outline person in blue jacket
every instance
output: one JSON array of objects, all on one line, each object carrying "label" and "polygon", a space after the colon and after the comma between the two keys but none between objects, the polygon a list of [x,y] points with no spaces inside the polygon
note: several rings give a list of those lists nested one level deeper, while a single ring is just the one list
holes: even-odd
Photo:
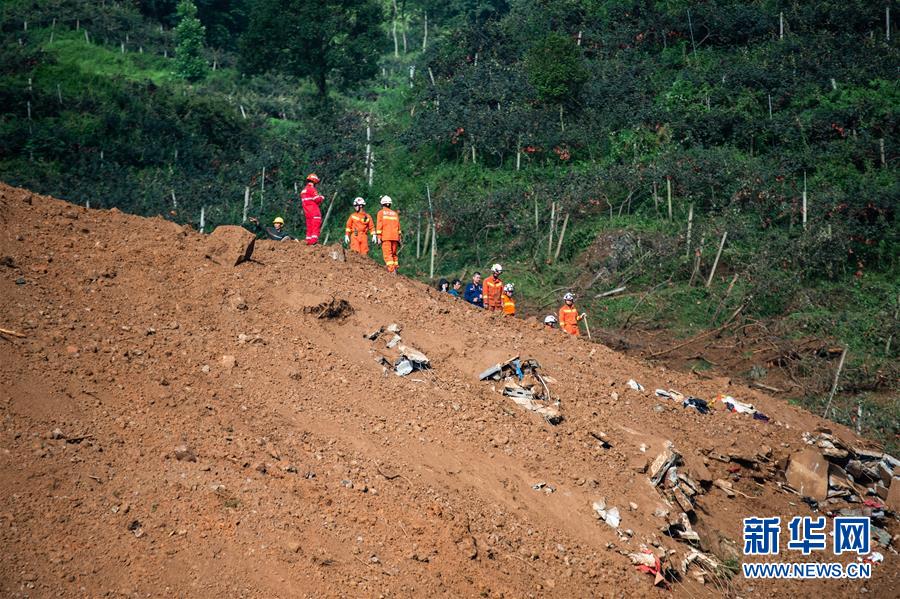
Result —
[{"label": "person in blue jacket", "polygon": [[480,272],[474,272],[472,282],[467,286],[464,293],[464,300],[479,307],[483,308],[482,285],[482,277]]}]

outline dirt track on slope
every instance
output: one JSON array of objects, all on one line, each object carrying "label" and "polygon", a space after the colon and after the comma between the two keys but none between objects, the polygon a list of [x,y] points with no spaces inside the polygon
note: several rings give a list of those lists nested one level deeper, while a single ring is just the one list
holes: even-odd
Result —
[{"label": "dirt track on slope", "polygon": [[[806,446],[800,434],[824,425],[855,441],[854,433],[723,378],[708,380],[654,366],[522,320],[500,320],[352,254],[345,263],[340,248],[259,241],[251,261],[230,269],[205,258],[206,237],[168,221],[86,209],[0,184],[0,326],[25,335],[0,339],[0,588],[1,596],[301,597],[306,596],[629,596],[678,595],[843,596],[865,588],[876,597],[891,597],[898,587],[898,555],[889,549],[871,581],[759,582],[736,577],[699,584],[690,574],[665,591],[627,558],[643,544],[679,563],[690,547],[661,533],[663,499],[638,470],[670,441],[683,454],[687,472],[709,471],[713,478],[731,478],[740,494],[731,499],[714,487],[697,498],[697,530],[706,549],[726,559],[741,552],[741,518],[753,515],[810,515],[798,496],[778,490],[773,464]],[[485,367],[516,354],[539,359],[562,401],[564,422],[554,427],[476,379]],[[400,378],[382,369],[363,334],[388,323],[402,324],[404,342],[428,354],[435,369]],[[722,392],[754,404],[773,419],[768,423],[720,410],[707,417],[651,394],[657,386],[710,400]],[[333,297],[349,301],[354,314],[342,319],[321,319],[307,309]],[[621,535],[594,516],[590,504],[602,497],[622,512]],[[747,467],[709,459],[710,452],[733,456]],[[640,394],[624,384],[633,377],[648,389]],[[605,433],[613,447],[604,449],[591,433]],[[531,488],[540,481],[553,486],[553,494]],[[812,560],[790,552],[782,561]]]}]

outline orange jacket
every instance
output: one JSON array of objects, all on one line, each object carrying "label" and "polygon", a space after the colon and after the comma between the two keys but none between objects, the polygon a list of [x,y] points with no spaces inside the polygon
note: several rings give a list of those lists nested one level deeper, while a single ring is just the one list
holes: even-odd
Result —
[{"label": "orange jacket", "polygon": [[509,316],[515,315],[515,303],[514,299],[505,293],[502,293],[502,309],[504,314]]},{"label": "orange jacket", "polygon": [[377,220],[375,233],[380,237],[382,241],[400,241],[402,236],[399,217],[399,213],[389,208],[382,208],[377,214]]},{"label": "orange jacket", "polygon": [[558,317],[560,328],[570,334],[577,336],[579,335],[578,322],[581,318],[578,311],[574,305],[570,307],[564,303],[560,308]]},{"label": "orange jacket", "polygon": [[360,234],[364,236],[374,230],[374,225],[371,216],[367,214],[363,209],[362,211],[352,213],[346,222],[345,234],[350,236],[351,234],[355,236]]},{"label": "orange jacket", "polygon": [[484,280],[483,285],[483,296],[484,308],[491,310],[498,310],[502,309],[502,292],[504,284],[501,279],[492,275]]}]

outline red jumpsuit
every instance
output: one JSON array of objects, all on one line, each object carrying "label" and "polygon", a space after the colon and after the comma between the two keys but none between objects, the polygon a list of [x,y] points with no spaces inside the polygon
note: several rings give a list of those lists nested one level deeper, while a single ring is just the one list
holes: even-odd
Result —
[{"label": "red jumpsuit", "polygon": [[317,244],[322,222],[321,212],[319,207],[324,198],[316,189],[312,182],[308,182],[301,192],[300,196],[306,222],[306,245],[312,245]]}]

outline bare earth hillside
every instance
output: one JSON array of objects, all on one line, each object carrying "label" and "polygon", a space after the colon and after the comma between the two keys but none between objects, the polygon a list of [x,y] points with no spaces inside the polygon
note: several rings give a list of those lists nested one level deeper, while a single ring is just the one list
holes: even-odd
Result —
[{"label": "bare earth hillside", "polygon": [[[781,597],[896,596],[900,577],[897,552],[886,547],[871,580],[763,582],[703,571],[696,563],[683,575],[680,565],[692,546],[662,532],[683,510],[649,482],[648,466],[671,442],[684,459],[678,470],[703,487],[691,498],[700,549],[732,565],[742,558],[742,517],[812,515],[800,496],[780,488],[787,458],[808,447],[801,435],[824,425],[852,445],[872,447],[847,430],[725,379],[705,380],[655,367],[529,321],[496,318],[413,281],[387,274],[378,263],[328,247],[258,241],[251,260],[232,268],[207,259],[209,237],[167,221],[85,209],[0,184],[0,328],[16,332],[0,340],[0,596],[60,597],[551,596],[768,596]],[[478,381],[481,370],[515,355],[539,360],[561,402],[562,422],[554,426],[500,394],[502,383]],[[401,326],[402,342],[427,354],[434,369],[399,377],[377,360],[385,341],[363,336],[393,322]],[[719,409],[708,416],[652,392],[659,387],[711,400],[722,393],[753,404],[772,419],[769,423]],[[657,586],[631,562],[643,546],[661,556],[681,580]],[[618,530],[597,518],[592,504],[601,499],[621,512]],[[780,561],[856,561],[829,553],[809,556],[789,551]],[[333,299],[350,303],[342,315],[328,319],[320,307]],[[717,479],[732,482],[734,497],[711,483]],[[628,388],[629,378],[641,382],[644,393]],[[823,514],[847,504],[821,504]],[[900,529],[892,518],[886,530],[894,536]]]}]

